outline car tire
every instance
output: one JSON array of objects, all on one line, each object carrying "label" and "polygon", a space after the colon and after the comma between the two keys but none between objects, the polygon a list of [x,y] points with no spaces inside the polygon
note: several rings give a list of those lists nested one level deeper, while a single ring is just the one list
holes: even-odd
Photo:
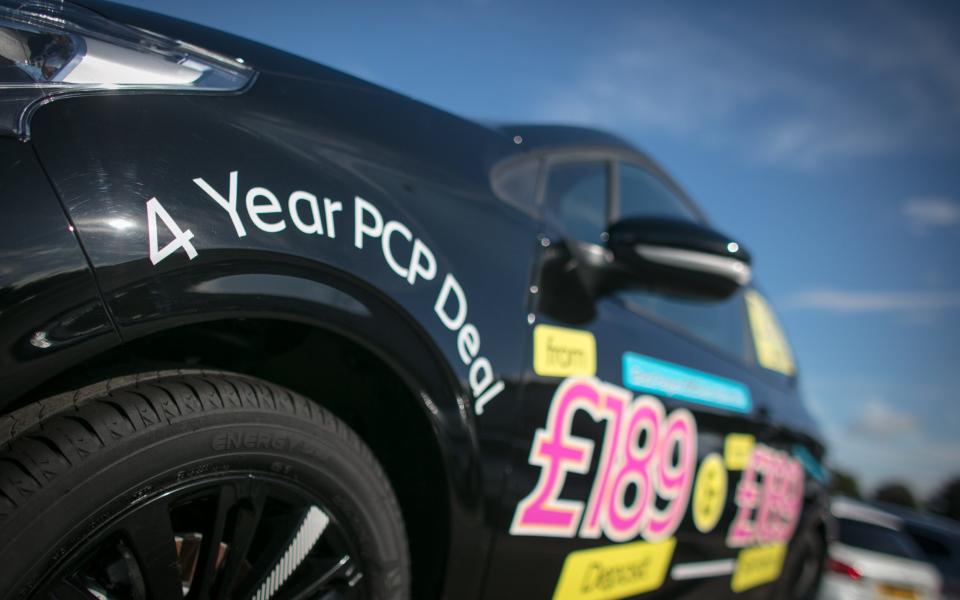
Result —
[{"label": "car tire", "polygon": [[321,406],[289,390],[248,376],[210,371],[167,371],[108,380],[27,406],[0,418],[0,584],[4,597],[145,598],[268,598],[321,597],[403,599],[410,595],[409,554],[399,505],[385,473],[357,434]]},{"label": "car tire", "polygon": [[815,600],[818,596],[826,553],[826,546],[822,535],[818,529],[808,528],[798,536],[794,543],[794,549],[789,555],[780,580],[780,588],[775,597],[797,600]]}]

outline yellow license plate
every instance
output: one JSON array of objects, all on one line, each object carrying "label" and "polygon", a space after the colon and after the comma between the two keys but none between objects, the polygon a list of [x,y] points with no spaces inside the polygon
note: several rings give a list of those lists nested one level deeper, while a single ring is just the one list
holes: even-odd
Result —
[{"label": "yellow license plate", "polygon": [[882,584],[877,587],[878,595],[887,598],[894,598],[898,600],[916,600],[920,597],[914,589],[894,585]]}]

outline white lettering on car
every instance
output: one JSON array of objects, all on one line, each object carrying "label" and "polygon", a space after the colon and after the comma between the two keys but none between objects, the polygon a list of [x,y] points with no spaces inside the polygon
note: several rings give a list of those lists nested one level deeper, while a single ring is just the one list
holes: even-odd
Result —
[{"label": "white lettering on car", "polygon": [[[437,280],[438,262],[432,249],[405,224],[397,220],[387,220],[373,203],[359,196],[354,196],[354,221],[353,244],[356,249],[365,250],[371,246],[365,242],[379,238],[381,254],[387,267],[411,286]],[[487,404],[499,395],[505,388],[504,380],[498,380],[490,360],[481,354],[482,343],[479,329],[468,321],[468,300],[462,286],[452,273],[445,273],[433,306],[434,312],[444,328],[455,334],[452,342],[458,356],[467,370],[467,384],[474,399],[474,412],[482,415]],[[335,215],[344,211],[344,203],[324,197],[322,213],[317,196],[302,189],[291,192],[284,206],[273,191],[263,186],[249,187],[243,197],[246,217],[255,228],[270,235],[287,230],[287,216],[297,232],[336,239]],[[147,204],[150,261],[155,265],[182,247],[191,259],[199,254],[191,241],[194,236],[190,229],[182,230],[154,197]],[[241,216],[239,178],[239,171],[230,171],[226,196],[201,177],[192,181],[226,212],[239,239],[247,236],[247,229]],[[158,248],[157,217],[175,237],[163,249]]]},{"label": "white lettering on car", "polygon": [[332,239],[336,237],[335,232],[335,225],[334,214],[343,210],[343,205],[341,201],[334,202],[327,198],[324,198],[324,212],[326,220],[327,230],[328,237]]},{"label": "white lettering on car", "polygon": [[[183,231],[176,223],[156,198],[152,198],[146,203],[149,255],[152,264],[156,265],[181,247],[185,250],[190,260],[194,259],[198,254],[191,241],[193,234],[189,229]],[[159,218],[173,235],[174,239],[162,248],[158,248],[157,218]]]},{"label": "white lettering on car", "polygon": [[206,192],[209,196],[227,212],[236,231],[237,235],[241,238],[245,236],[246,232],[237,210],[237,201],[238,171],[232,171],[229,175],[229,187],[228,198],[225,198],[220,194],[209,184],[203,178],[197,178],[192,181]]},{"label": "white lettering on car", "polygon": [[[276,233],[282,231],[286,228],[286,223],[282,218],[278,221],[271,223],[266,222],[260,215],[281,213],[282,209],[280,204],[275,195],[268,189],[261,187],[254,187],[249,190],[246,195],[246,206],[248,215],[253,223],[261,230],[270,233]],[[258,203],[257,198],[264,198],[268,201],[265,203]]]},{"label": "white lettering on car", "polygon": [[[434,306],[435,312],[445,327],[452,331],[457,331],[464,324],[467,313],[467,302],[463,291],[460,285],[452,274],[448,274],[445,278],[436,302]],[[451,291],[454,295],[456,303],[456,317],[451,317],[447,310]]]},{"label": "white lettering on car", "polygon": [[408,277],[409,269],[405,268],[396,260],[391,249],[391,238],[394,233],[398,233],[410,243],[412,240],[412,234],[408,228],[398,221],[390,221],[384,226],[381,240],[384,257],[390,267],[396,274],[405,279]]},{"label": "white lettering on car", "polygon": [[[322,220],[316,196],[304,191],[296,191],[290,194],[288,202],[288,210],[295,227],[304,233],[323,235],[324,233]],[[310,223],[304,222],[299,211],[298,203],[306,202],[311,219]]]},{"label": "white lettering on car", "polygon": [[[363,249],[363,237],[379,237],[383,232],[383,220],[379,210],[361,197],[357,196],[355,199],[355,230],[354,243],[356,248]],[[364,218],[365,213],[369,215],[374,219],[372,225],[368,225]]]}]

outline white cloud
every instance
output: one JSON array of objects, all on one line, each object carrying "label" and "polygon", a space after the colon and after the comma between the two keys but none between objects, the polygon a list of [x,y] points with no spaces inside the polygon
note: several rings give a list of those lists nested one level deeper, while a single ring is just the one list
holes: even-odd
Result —
[{"label": "white cloud", "polygon": [[805,386],[810,404],[816,403],[818,417],[829,448],[828,463],[857,474],[863,491],[871,490],[880,483],[890,480],[903,480],[922,496],[926,496],[950,476],[957,473],[957,458],[960,454],[960,441],[956,436],[960,423],[960,413],[949,409],[955,404],[960,375],[953,373],[946,374],[944,379],[932,381],[921,376],[905,378],[883,370],[873,373],[842,370],[825,378],[822,373],[809,373],[805,380]]},{"label": "white cloud", "polygon": [[828,463],[844,470],[853,472],[860,481],[862,491],[870,491],[883,482],[894,480],[904,481],[922,498],[927,497],[948,479],[957,474],[956,457],[960,455],[960,444],[948,440],[912,441],[906,442],[892,441],[882,436],[872,437],[848,435],[830,444]]},{"label": "white cloud", "polygon": [[960,224],[960,204],[948,198],[940,196],[924,196],[908,198],[902,206],[902,214],[911,221],[914,226],[920,229],[925,229],[933,227],[945,227]]},{"label": "white cloud", "polygon": [[892,312],[899,311],[908,312],[924,310],[938,310],[960,308],[960,291],[859,291],[824,288],[800,292],[788,298],[784,306],[791,309],[813,309],[844,313],[863,312]]},{"label": "white cloud", "polygon": [[[837,159],[864,158],[905,151],[956,146],[958,138],[950,132],[960,127],[960,47],[941,23],[920,18],[903,4],[872,5],[864,23],[852,19],[798,18],[770,19],[759,34],[755,22],[739,22],[716,15],[697,21],[666,15],[646,16],[612,35],[607,49],[586,54],[573,78],[550,92],[539,117],[608,127],[620,130],[659,131],[738,149],[743,155],[761,161],[806,168],[819,166]],[[798,47],[804,50],[799,56],[790,52]]]},{"label": "white cloud", "polygon": [[869,437],[884,437],[915,432],[919,429],[919,423],[917,417],[908,413],[899,411],[885,403],[877,401],[871,401],[864,406],[857,419],[851,426],[851,431]]}]

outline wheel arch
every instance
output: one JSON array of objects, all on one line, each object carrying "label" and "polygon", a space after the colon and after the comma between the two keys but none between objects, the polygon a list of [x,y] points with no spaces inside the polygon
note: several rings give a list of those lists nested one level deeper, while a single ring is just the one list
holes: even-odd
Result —
[{"label": "wheel arch", "polygon": [[[415,582],[424,596],[432,596],[456,583],[443,563],[463,569],[483,562],[458,560],[458,556],[473,556],[490,542],[483,533],[480,467],[473,417],[467,408],[467,394],[434,343],[409,312],[352,275],[302,265],[253,262],[240,265],[231,263],[163,273],[109,293],[106,301],[124,340],[121,345],[94,355],[35,386],[10,408],[110,377],[178,367],[222,369],[259,377],[292,389],[323,405],[351,425],[372,449],[396,488],[410,536]],[[345,390],[360,381],[364,393],[347,398]],[[442,503],[447,521],[437,526],[437,503]]]}]

